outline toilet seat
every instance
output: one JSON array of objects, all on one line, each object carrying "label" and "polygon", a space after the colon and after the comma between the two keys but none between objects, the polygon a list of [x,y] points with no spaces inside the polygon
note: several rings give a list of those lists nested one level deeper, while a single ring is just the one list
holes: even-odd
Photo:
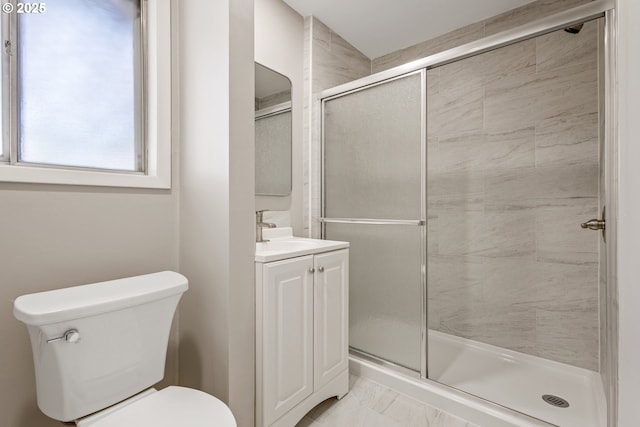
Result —
[{"label": "toilet seat", "polygon": [[236,427],[236,422],[229,408],[221,401],[213,396],[198,390],[176,386],[171,386],[156,392],[153,392],[103,416],[99,414],[94,415],[78,422],[78,426],[85,427],[174,427],[178,426],[189,427]]}]

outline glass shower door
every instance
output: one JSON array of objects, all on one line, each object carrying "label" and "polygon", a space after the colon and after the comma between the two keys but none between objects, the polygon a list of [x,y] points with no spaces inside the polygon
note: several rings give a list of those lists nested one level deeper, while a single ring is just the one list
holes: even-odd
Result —
[{"label": "glass shower door", "polygon": [[350,345],[353,349],[419,372],[425,364],[425,270],[426,237],[425,222],[426,205],[424,177],[426,148],[424,126],[426,106],[425,89],[425,73],[421,71],[323,100],[323,232],[326,239],[350,241]]}]

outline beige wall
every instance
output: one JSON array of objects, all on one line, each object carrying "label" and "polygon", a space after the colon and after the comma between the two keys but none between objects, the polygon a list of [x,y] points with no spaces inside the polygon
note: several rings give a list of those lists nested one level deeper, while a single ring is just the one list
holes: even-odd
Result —
[{"label": "beige wall", "polygon": [[[0,183],[0,218],[4,225],[0,245],[0,254],[2,274],[0,290],[2,305],[0,312],[0,381],[0,412],[3,425],[14,427],[55,426],[60,425],[40,413],[36,405],[34,372],[32,354],[26,326],[13,318],[12,305],[15,298],[23,294],[159,271],[177,269],[177,190],[140,190],[90,187]],[[176,339],[173,335],[165,384],[176,382]]]},{"label": "beige wall", "polygon": [[[290,196],[256,196],[256,209],[267,209],[275,211],[289,211],[288,217],[295,235],[301,235],[303,231],[302,221],[303,213],[303,180],[302,176],[303,164],[302,138],[303,90],[303,49],[304,27],[303,18],[281,0],[255,0],[255,61],[284,75],[290,79],[292,84],[292,191]],[[274,217],[267,215],[265,221],[275,221]]]},{"label": "beige wall", "polygon": [[178,32],[177,48],[179,55],[174,80],[177,84],[179,111],[174,128],[179,128],[180,160],[180,230],[179,249],[180,271],[190,279],[190,288],[181,301],[180,324],[180,384],[209,392],[228,403],[241,427],[252,427],[254,418],[254,294],[253,259],[255,249],[254,222],[254,101],[253,0],[216,1],[191,0],[187,2],[178,2],[175,10]]},{"label": "beige wall", "polygon": [[[229,402],[240,426],[253,426],[253,219],[253,86],[253,37],[247,38],[247,29],[253,28],[253,9],[251,1],[223,3],[202,1],[174,4],[174,49],[173,190],[144,190],[0,183],[0,216],[6,225],[0,244],[4,309],[0,311],[0,337],[3,341],[0,352],[0,410],[4,425],[12,427],[54,426],[60,425],[41,414],[36,405],[32,355],[26,327],[12,317],[12,301],[21,294],[170,269],[181,271],[190,279],[190,287],[179,307],[185,317],[181,343],[183,360],[181,373],[184,383],[212,393]],[[167,371],[161,387],[178,382],[177,320],[175,320],[168,357]],[[178,155],[180,140],[185,141],[182,161],[186,170],[181,187]],[[226,93],[226,101],[206,93]],[[188,117],[186,129],[179,126],[183,117]],[[209,6],[214,9],[206,16],[201,12]],[[217,17],[219,25],[212,25],[210,16]],[[179,80],[182,74],[189,82]],[[207,104],[209,98],[217,103]]]}]

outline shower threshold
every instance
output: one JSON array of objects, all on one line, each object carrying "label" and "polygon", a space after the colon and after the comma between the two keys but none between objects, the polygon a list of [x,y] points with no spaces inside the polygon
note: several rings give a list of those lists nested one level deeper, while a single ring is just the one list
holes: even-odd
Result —
[{"label": "shower threshold", "polygon": [[[604,427],[606,415],[604,394],[599,374],[595,372],[431,330],[429,334],[429,380],[421,379],[417,373],[353,351],[350,356],[350,369],[353,374],[367,378],[409,395],[431,405],[484,427],[526,427],[551,426],[574,427]],[[555,406],[542,399],[543,395],[551,395],[550,402],[560,402],[552,397],[558,397],[568,402],[568,407]]]}]

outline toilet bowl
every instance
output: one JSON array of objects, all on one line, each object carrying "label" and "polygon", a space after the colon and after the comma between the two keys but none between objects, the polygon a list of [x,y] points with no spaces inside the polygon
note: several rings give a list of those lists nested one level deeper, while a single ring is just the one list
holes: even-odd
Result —
[{"label": "toilet bowl", "polygon": [[158,391],[152,389],[140,394],[144,395],[136,400],[137,396],[114,407],[83,418],[75,422],[78,427],[169,427],[185,426],[202,427],[208,426],[223,427],[235,427],[236,423],[232,414],[228,407],[218,399],[206,393],[194,389],[183,387],[171,386]]},{"label": "toilet bowl", "polygon": [[59,421],[72,422],[81,427],[236,427],[236,422],[229,408],[217,398],[201,391],[184,387],[171,386],[158,391],[151,387],[163,378],[169,333],[172,319],[180,297],[188,288],[188,280],[178,273],[167,271],[158,273],[20,296],[14,303],[14,316],[27,325],[33,350],[38,406],[44,414]]}]

